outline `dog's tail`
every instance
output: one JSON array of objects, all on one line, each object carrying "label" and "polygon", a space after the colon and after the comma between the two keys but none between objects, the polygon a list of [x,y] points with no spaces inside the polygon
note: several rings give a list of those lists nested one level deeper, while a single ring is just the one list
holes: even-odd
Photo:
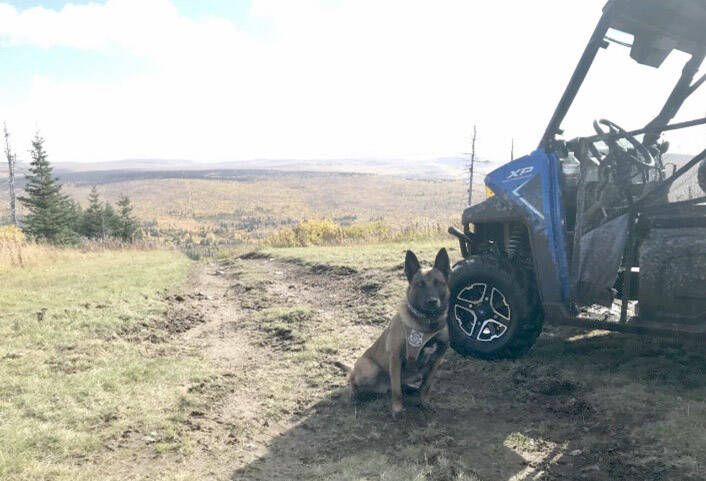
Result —
[{"label": "dog's tail", "polygon": [[348,374],[353,370],[348,366],[339,361],[333,361],[333,365],[337,367],[343,371],[343,373]]}]

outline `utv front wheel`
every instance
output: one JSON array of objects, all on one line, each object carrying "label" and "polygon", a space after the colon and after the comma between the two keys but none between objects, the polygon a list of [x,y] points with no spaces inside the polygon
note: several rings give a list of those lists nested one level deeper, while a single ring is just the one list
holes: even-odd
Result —
[{"label": "utv front wheel", "polygon": [[535,342],[542,328],[543,316],[534,289],[523,285],[508,263],[493,256],[472,256],[456,265],[449,276],[450,296],[448,321],[451,346],[460,354],[488,360],[518,358],[525,354]]}]

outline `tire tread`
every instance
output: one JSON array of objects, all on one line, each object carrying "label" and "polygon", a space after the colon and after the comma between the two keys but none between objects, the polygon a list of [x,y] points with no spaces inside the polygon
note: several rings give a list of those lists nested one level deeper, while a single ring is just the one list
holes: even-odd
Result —
[{"label": "tire tread", "polygon": [[458,271],[465,269],[483,270],[500,272],[520,293],[521,298],[528,300],[525,309],[519,319],[513,319],[513,322],[519,322],[517,329],[508,343],[498,350],[491,352],[484,352],[471,349],[456,342],[452,342],[452,347],[461,355],[487,360],[516,359],[525,355],[534,344],[542,330],[544,318],[537,291],[532,282],[522,283],[519,279],[531,279],[532,275],[519,275],[518,268],[512,264],[505,258],[489,254],[484,254],[479,256],[473,256],[455,265],[454,270],[459,275],[463,275]]}]

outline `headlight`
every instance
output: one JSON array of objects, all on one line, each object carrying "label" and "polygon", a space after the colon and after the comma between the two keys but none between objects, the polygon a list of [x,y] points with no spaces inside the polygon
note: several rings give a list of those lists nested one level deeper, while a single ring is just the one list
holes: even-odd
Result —
[{"label": "headlight", "polygon": [[495,196],[495,193],[487,186],[485,187],[486,195],[486,199],[490,198],[491,197]]}]

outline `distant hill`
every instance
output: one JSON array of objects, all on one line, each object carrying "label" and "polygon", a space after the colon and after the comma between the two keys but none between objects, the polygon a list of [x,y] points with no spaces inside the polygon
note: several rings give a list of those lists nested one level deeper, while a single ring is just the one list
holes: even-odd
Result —
[{"label": "distant hill", "polygon": [[[55,172],[62,181],[83,184],[96,184],[135,180],[140,180],[176,178],[216,179],[246,181],[256,179],[266,174],[282,175],[295,172],[302,173],[315,172],[373,174],[394,176],[408,179],[431,180],[463,180],[467,174],[467,158],[459,156],[433,158],[407,159],[383,158],[320,159],[295,160],[291,159],[256,159],[244,161],[214,162],[179,159],[127,159],[114,161],[85,163],[73,162],[64,162],[54,163]],[[476,174],[478,179],[482,179],[484,175],[500,166],[503,162],[481,160],[476,162]],[[689,160],[692,156],[681,154],[666,154],[665,160],[679,167]],[[0,161],[0,179],[6,176],[6,165]],[[18,184],[22,184],[21,178],[23,170],[21,165]]]},{"label": "distant hill", "polygon": [[[268,179],[299,177],[303,175],[336,176],[351,176],[372,175],[368,174],[349,172],[285,171],[281,170],[253,169],[218,169],[196,170],[183,169],[179,170],[116,169],[112,170],[80,171],[76,172],[62,170],[57,172],[57,177],[64,183],[74,184],[78,186],[82,185],[103,184],[142,180],[177,179],[229,180],[243,182],[255,182],[261,180]],[[23,185],[21,180],[18,185]]]},{"label": "distant hill", "polygon": [[[462,180],[467,174],[466,157],[453,157],[427,158],[410,160],[404,159],[379,159],[375,158],[349,159],[314,159],[304,160],[282,159],[257,159],[245,161],[217,162],[198,161],[178,159],[126,159],[117,161],[84,163],[72,162],[62,162],[54,163],[55,174],[64,182],[88,183],[104,183],[144,179],[187,178],[244,180],[262,175],[266,172],[277,172],[277,176],[288,172],[314,172],[375,174],[422,180]],[[479,175],[485,174],[501,164],[487,161],[477,161],[476,168]],[[6,177],[6,166],[0,162],[0,178]],[[26,165],[22,165],[18,170],[19,185]]]},{"label": "distant hill", "polygon": [[[407,178],[434,179],[456,179],[465,175],[467,159],[461,156],[410,160],[389,158],[315,159],[300,160],[290,159],[258,159],[243,161],[218,162],[160,159],[128,159],[110,162],[84,163],[69,162],[65,163],[54,163],[57,174],[71,172],[128,171],[158,171],[162,172],[191,171],[259,170],[337,172],[351,172],[399,176]],[[488,171],[487,166],[491,163],[478,161],[478,169]]]}]

